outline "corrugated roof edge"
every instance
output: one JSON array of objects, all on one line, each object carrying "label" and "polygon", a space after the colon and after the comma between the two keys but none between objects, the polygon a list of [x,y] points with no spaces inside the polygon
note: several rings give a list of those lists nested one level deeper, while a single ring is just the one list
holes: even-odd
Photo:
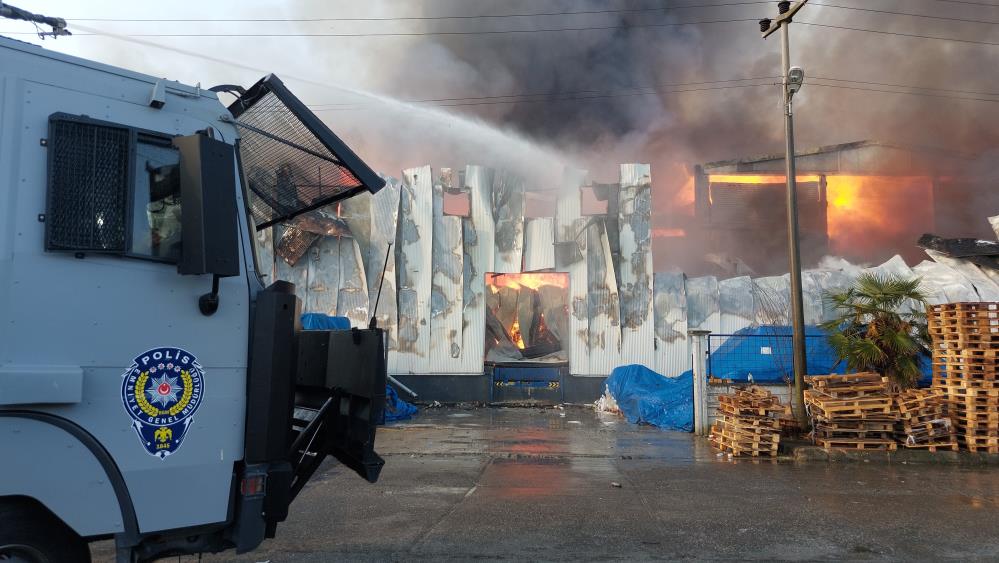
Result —
[{"label": "corrugated roof edge", "polygon": [[[806,150],[796,151],[795,156],[799,157],[830,153],[867,147],[879,147],[892,148],[917,152],[926,152],[971,160],[977,156],[962,152],[936,147],[897,144],[871,140],[863,140],[854,142],[822,146]],[[711,162],[701,165],[705,170],[741,164],[748,164],[784,160],[785,154],[771,154],[735,159]]]},{"label": "corrugated roof edge", "polygon": [[[30,54],[64,62],[110,74],[155,85],[159,78],[153,76],[98,62],[53,51],[37,45],[18,40],[5,36],[0,36],[0,48],[6,48]],[[166,87],[185,96],[193,96],[199,93],[198,87],[184,84],[174,80],[168,80]],[[200,92],[200,97],[217,100],[217,94],[201,87]]]}]

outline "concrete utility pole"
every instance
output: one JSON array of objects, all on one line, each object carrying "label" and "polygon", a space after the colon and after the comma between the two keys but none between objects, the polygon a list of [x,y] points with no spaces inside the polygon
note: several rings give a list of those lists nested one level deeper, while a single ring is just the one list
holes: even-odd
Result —
[{"label": "concrete utility pole", "polygon": [[781,37],[782,75],[782,90],[786,137],[787,218],[791,288],[794,388],[794,415],[803,429],[808,423],[804,407],[803,391],[807,360],[805,346],[805,327],[804,322],[799,238],[795,156],[793,126],[792,97],[802,87],[804,72],[799,68],[792,69],[790,65],[789,36],[789,26],[794,16],[809,0],[800,0],[792,6],[789,0],[778,1],[779,16],[775,21],[768,18],[759,21],[764,40],[779,29]]}]

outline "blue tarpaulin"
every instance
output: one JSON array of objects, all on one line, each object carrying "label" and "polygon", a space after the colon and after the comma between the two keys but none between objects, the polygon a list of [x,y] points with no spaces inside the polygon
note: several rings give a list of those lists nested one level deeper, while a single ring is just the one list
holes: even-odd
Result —
[{"label": "blue tarpaulin", "polygon": [[[729,379],[739,383],[748,383],[750,374],[754,383],[783,383],[786,377],[792,377],[792,328],[787,326],[746,327],[732,335],[710,335],[709,340],[713,346],[717,341],[723,341],[718,349],[711,349],[707,366],[709,375],[721,379]],[[822,375],[847,372],[846,361],[839,361],[837,354],[828,342],[828,333],[819,327],[806,327],[806,339],[807,373]],[[925,357],[920,365],[924,375],[920,383],[928,386],[931,376],[931,365],[929,357]]]},{"label": "blue tarpaulin", "polygon": [[644,423],[671,430],[693,431],[693,385],[692,372],[688,371],[675,378],[667,378],[641,365],[629,365],[616,368],[606,381],[607,387],[627,420],[631,423]]},{"label": "blue tarpaulin", "polygon": [[351,326],[350,320],[346,317],[331,316],[320,313],[305,313],[301,315],[301,322],[304,330],[349,330]]},{"label": "blue tarpaulin", "polygon": [[395,422],[396,421],[407,420],[417,413],[418,409],[416,406],[401,399],[395,390],[391,385],[386,385],[386,402],[383,423]]}]

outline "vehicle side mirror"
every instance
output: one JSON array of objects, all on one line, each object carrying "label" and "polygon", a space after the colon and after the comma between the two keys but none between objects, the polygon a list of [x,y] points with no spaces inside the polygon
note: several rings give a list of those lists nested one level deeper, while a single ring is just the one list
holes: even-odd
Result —
[{"label": "vehicle side mirror", "polygon": [[175,137],[173,142],[180,152],[180,167],[182,248],[178,271],[182,275],[212,274],[217,277],[237,276],[240,272],[234,148],[230,145],[201,134]]}]

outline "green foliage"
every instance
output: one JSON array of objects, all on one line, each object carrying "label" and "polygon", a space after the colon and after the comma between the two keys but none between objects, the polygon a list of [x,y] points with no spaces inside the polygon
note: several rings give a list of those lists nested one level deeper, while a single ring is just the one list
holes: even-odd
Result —
[{"label": "green foliage", "polygon": [[851,371],[872,371],[888,377],[897,386],[903,389],[913,386],[920,378],[919,355],[928,354],[929,341],[925,313],[925,297],[919,290],[921,279],[909,279],[894,275],[884,276],[873,273],[865,273],[858,278],[853,287],[842,292],[826,293],[825,300],[837,311],[837,317],[821,325],[830,335],[830,344]]}]

